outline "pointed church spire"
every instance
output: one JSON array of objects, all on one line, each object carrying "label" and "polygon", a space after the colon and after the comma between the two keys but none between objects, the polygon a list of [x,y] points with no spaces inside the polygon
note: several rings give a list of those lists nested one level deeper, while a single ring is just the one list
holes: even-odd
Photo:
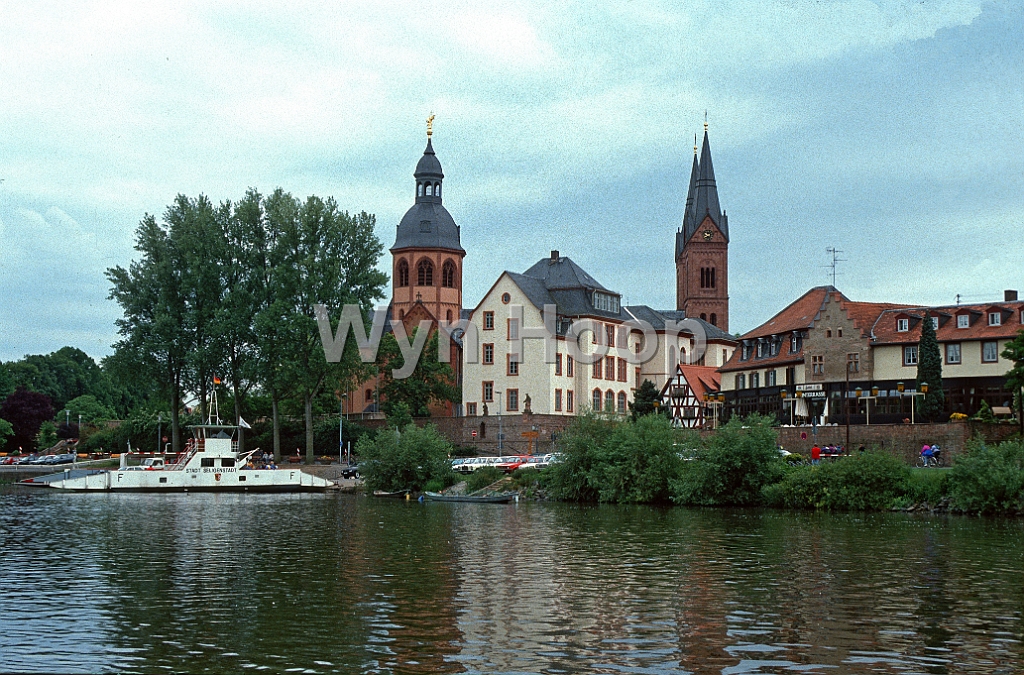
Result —
[{"label": "pointed church spire", "polygon": [[711,155],[707,126],[705,121],[705,131],[699,164],[699,175],[696,185],[694,207],[695,229],[709,216],[728,241],[728,234],[727,227],[722,217]]},{"label": "pointed church spire", "polygon": [[677,239],[676,256],[680,253],[683,245],[687,242],[700,222],[695,222],[694,207],[696,188],[699,175],[699,165],[697,156],[696,137],[695,137],[694,155],[685,206],[681,232]]}]

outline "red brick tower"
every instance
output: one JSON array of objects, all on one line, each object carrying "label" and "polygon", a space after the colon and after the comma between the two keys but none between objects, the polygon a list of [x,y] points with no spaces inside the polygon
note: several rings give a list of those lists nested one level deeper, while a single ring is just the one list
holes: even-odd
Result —
[{"label": "red brick tower", "polygon": [[702,319],[728,332],[729,328],[728,309],[728,253],[729,235],[727,217],[720,207],[711,156],[706,123],[699,163],[695,144],[694,158],[682,226],[676,233],[677,309],[685,311],[687,317]]}]

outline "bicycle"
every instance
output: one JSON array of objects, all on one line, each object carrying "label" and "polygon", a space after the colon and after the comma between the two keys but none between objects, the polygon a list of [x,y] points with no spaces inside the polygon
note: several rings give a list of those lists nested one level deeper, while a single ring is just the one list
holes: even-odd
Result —
[{"label": "bicycle", "polygon": [[945,466],[940,452],[937,452],[930,457],[926,457],[922,455],[919,456],[915,464],[916,468],[941,468]]}]

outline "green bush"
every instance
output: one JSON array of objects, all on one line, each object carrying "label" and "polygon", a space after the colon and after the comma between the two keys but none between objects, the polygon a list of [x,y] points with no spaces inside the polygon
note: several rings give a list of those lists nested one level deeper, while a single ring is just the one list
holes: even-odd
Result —
[{"label": "green bush", "polygon": [[411,423],[399,432],[393,428],[384,428],[373,434],[367,434],[360,438],[356,445],[356,452],[360,457],[360,471],[368,490],[398,491],[402,490],[423,491],[429,483],[439,489],[455,484],[456,476],[451,467],[449,457],[452,447],[450,443],[438,433],[436,427],[430,425],[420,428]]},{"label": "green bush", "polygon": [[969,513],[984,514],[1024,512],[1024,440],[1008,441],[996,446],[989,446],[977,438],[969,442],[964,454],[959,457],[949,473],[948,488],[952,508]]},{"label": "green bush", "polygon": [[466,480],[468,492],[474,492],[488,486],[506,475],[499,469],[492,466],[485,466],[471,473]]},{"label": "green bush", "polygon": [[673,502],[688,505],[755,505],[762,501],[762,488],[780,480],[786,468],[777,449],[777,433],[772,427],[775,418],[755,415],[744,418],[734,417],[723,427],[706,439],[697,452],[695,461],[684,462],[678,477],[670,479]]},{"label": "green bush", "polygon": [[670,483],[680,472],[679,448],[687,443],[685,435],[672,427],[669,419],[659,415],[646,415],[636,420],[617,421],[597,416],[589,415],[577,418],[559,438],[558,444],[561,460],[548,468],[544,481],[552,498],[570,501],[595,501],[621,503],[651,503],[668,502],[671,496]]},{"label": "green bush", "polygon": [[868,451],[833,462],[818,465],[793,467],[779,483],[765,486],[763,492],[766,503],[773,506],[803,509],[817,509],[843,511],[883,510],[891,507],[897,498],[908,494],[910,471],[901,461],[883,452]]},{"label": "green bush", "polygon": [[925,503],[934,506],[943,500],[948,495],[949,477],[949,471],[932,469],[912,469],[909,478],[907,497],[910,503],[917,504]]}]

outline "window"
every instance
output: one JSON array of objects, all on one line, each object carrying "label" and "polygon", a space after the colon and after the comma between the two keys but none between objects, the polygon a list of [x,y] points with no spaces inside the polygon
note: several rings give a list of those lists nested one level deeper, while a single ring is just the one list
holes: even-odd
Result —
[{"label": "window", "polygon": [[824,355],[816,355],[812,357],[812,375],[824,375]]},{"label": "window", "polygon": [[446,322],[450,325],[452,322],[452,312],[450,309],[446,311]]},{"label": "window", "polygon": [[992,341],[982,343],[982,361],[986,363],[993,363],[998,361],[998,347],[997,342]]},{"label": "window", "polygon": [[710,316],[709,320],[712,325],[717,326],[717,314],[715,313],[711,313]]},{"label": "window", "polygon": [[605,358],[605,379],[612,380],[616,379],[615,366],[615,357],[609,356]]},{"label": "window", "polygon": [[430,261],[425,259],[420,261],[417,267],[417,272],[418,286],[433,286],[433,263]]},{"label": "window", "polygon": [[507,405],[506,407],[507,411],[518,411],[519,407],[518,393],[518,389],[508,389],[506,393],[507,399]]},{"label": "window", "polygon": [[484,365],[493,365],[494,361],[494,343],[485,343],[482,347],[483,351],[482,356],[482,361]]},{"label": "window", "polygon": [[566,375],[569,377],[574,377],[574,359],[570,356],[566,356]]},{"label": "window", "polygon": [[617,396],[617,404],[616,409],[618,413],[623,414],[626,412],[626,408],[627,398],[625,392],[619,392]]},{"label": "window", "polygon": [[493,402],[494,398],[494,388],[493,381],[486,381],[482,383],[482,400],[485,402]]},{"label": "window", "polygon": [[741,348],[741,360],[748,360],[750,357],[750,344],[743,344]]},{"label": "window", "polygon": [[615,393],[611,390],[607,390],[605,394],[604,404],[606,412],[610,412],[614,411],[615,407]]},{"label": "window", "polygon": [[759,340],[757,344],[757,350],[756,350],[758,359],[764,356],[765,349],[764,351],[765,344],[763,341]]},{"label": "window", "polygon": [[799,349],[799,342],[798,338],[795,334],[791,336],[790,343],[790,353],[796,353]]},{"label": "window", "polygon": [[771,387],[776,386],[776,371],[773,369],[765,372],[765,386]]},{"label": "window", "polygon": [[562,389],[555,389],[554,394],[554,410],[559,413],[562,409]]},{"label": "window", "polygon": [[897,332],[905,332],[909,331],[909,319],[903,318],[899,318],[901,319],[897,319]]},{"label": "window", "polygon": [[837,330],[837,336],[840,338],[844,337],[843,336],[843,329],[841,328]]},{"label": "window", "polygon": [[707,288],[712,289],[716,287],[716,270],[712,267],[703,267],[700,271],[700,288]]},{"label": "window", "polygon": [[606,344],[610,347],[615,347],[616,329],[615,325],[606,325],[605,328]]},{"label": "window", "polygon": [[623,382],[627,382],[628,378],[627,371],[627,361],[622,358],[617,358],[617,377],[618,381]]},{"label": "window", "polygon": [[598,292],[594,292],[593,301],[595,309],[615,314],[619,314],[619,301],[618,297],[604,293]]},{"label": "window", "polygon": [[507,356],[507,375],[512,376],[519,376],[519,363],[517,355],[509,354]]},{"label": "window", "polygon": [[555,367],[555,376],[562,376],[562,354],[556,354]]},{"label": "window", "polygon": [[917,345],[904,346],[904,355],[903,366],[910,366],[917,365],[918,361],[918,349]]},{"label": "window", "polygon": [[405,259],[401,259],[398,263],[397,271],[398,287],[405,287],[409,286],[409,267],[408,263]]},{"label": "window", "polygon": [[417,196],[424,196],[424,186],[421,182],[417,187]]},{"label": "window", "polygon": [[511,297],[509,293],[506,292],[501,295],[501,300],[503,304],[509,304]]},{"label": "window", "polygon": [[735,380],[735,389],[740,390],[745,389],[745,375],[741,373],[736,375]]},{"label": "window", "polygon": [[641,368],[637,367],[635,369],[635,382],[634,387],[639,388],[641,385]]},{"label": "window", "polygon": [[508,321],[508,340],[515,340],[519,339],[519,323],[518,319],[513,319],[509,318]]},{"label": "window", "polygon": [[997,326],[1001,325],[1001,312],[988,312],[988,325],[993,326]]},{"label": "window", "polygon": [[446,261],[443,266],[442,271],[442,286],[448,288],[455,288],[456,286],[455,278],[456,274],[456,265],[451,261]]},{"label": "window", "polygon": [[826,338],[831,338],[832,336],[832,331],[831,329],[827,329],[826,332]]},{"label": "window", "polygon": [[959,343],[945,344],[946,358],[946,363],[951,364],[957,364],[961,363],[961,346]]},{"label": "window", "polygon": [[494,330],[494,311],[485,311],[483,315],[483,330]]},{"label": "window", "polygon": [[750,374],[750,388],[755,388],[753,389],[759,388],[760,384],[760,374],[756,372]]},{"label": "window", "polygon": [[859,373],[859,353],[847,353],[847,367],[849,373]]},{"label": "window", "polygon": [[932,327],[934,330],[938,330],[939,326],[939,317],[932,316],[931,319],[932,323]]},{"label": "window", "polygon": [[434,186],[434,196],[438,196],[439,197],[441,193],[441,184],[439,183],[435,183]]},{"label": "window", "polygon": [[597,412],[601,411],[602,407],[602,393],[600,389],[594,389],[592,393],[592,400],[593,410]]},{"label": "window", "polygon": [[779,342],[773,338],[769,344],[769,348],[770,356],[775,356],[778,352]]},{"label": "window", "polygon": [[467,416],[477,416],[477,406],[476,402],[468,402],[467,405]]},{"label": "window", "polygon": [[[160,477],[159,479],[159,483],[167,483],[167,477]],[[238,477],[240,481],[244,481],[246,477],[243,475]]]},{"label": "window", "polygon": [[369,401],[373,400],[373,390],[369,389],[366,389],[365,392],[364,400]]},{"label": "window", "polygon": [[201,458],[201,467],[208,468],[212,468],[215,464],[215,460],[212,458]]},{"label": "window", "polygon": [[221,461],[221,466],[229,468],[235,466],[235,458],[223,458]]},{"label": "window", "polygon": [[432,196],[432,185],[428,183],[427,185],[426,183],[426,196]]},{"label": "window", "polygon": [[970,324],[970,318],[968,314],[961,314],[957,316],[957,329],[968,328]]},{"label": "window", "polygon": [[566,411],[570,413],[574,412],[574,392],[571,390],[566,390]]},{"label": "window", "polygon": [[592,370],[593,370],[592,375],[594,379],[603,379],[603,359],[597,359],[593,364]]}]

